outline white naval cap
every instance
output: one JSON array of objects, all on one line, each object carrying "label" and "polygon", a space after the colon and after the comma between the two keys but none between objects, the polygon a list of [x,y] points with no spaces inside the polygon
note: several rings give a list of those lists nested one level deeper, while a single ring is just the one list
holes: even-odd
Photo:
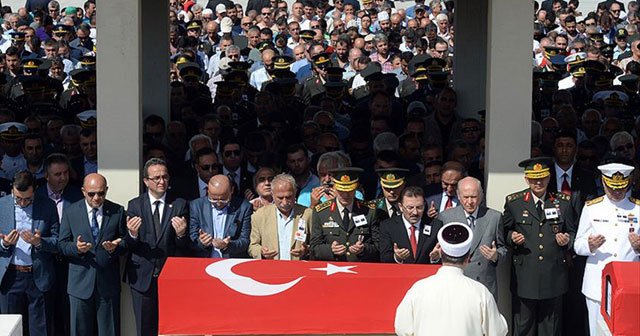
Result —
[{"label": "white naval cap", "polygon": [[585,61],[588,55],[584,52],[579,52],[570,55],[564,58],[564,62],[571,65],[579,63]]},{"label": "white naval cap", "polygon": [[451,257],[461,257],[468,253],[473,239],[473,233],[468,225],[458,222],[453,222],[445,225],[439,230],[437,237],[443,253]]},{"label": "white naval cap", "polygon": [[625,164],[617,163],[608,163],[610,164],[601,165],[597,167],[600,171],[602,175],[603,181],[607,186],[613,189],[620,189],[625,188],[629,185],[630,179],[631,174],[635,168],[631,166]]}]

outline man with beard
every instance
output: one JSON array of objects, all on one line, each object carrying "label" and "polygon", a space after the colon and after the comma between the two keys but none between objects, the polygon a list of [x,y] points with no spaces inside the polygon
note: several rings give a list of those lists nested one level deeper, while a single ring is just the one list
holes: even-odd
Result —
[{"label": "man with beard", "polygon": [[27,165],[27,169],[33,174],[36,179],[36,184],[40,186],[43,182],[45,173],[43,165],[44,152],[43,139],[40,135],[36,134],[30,134],[25,137],[23,145],[23,151],[24,155]]}]

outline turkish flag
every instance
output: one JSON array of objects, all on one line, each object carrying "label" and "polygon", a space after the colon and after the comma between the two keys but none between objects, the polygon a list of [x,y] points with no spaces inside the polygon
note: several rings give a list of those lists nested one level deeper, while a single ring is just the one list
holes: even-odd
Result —
[{"label": "turkish flag", "polygon": [[308,261],[287,261],[235,259],[169,258],[159,278],[159,326],[161,334],[215,334],[219,335],[264,334],[347,334],[394,333],[395,310],[407,291],[416,281],[434,274],[440,266]]}]

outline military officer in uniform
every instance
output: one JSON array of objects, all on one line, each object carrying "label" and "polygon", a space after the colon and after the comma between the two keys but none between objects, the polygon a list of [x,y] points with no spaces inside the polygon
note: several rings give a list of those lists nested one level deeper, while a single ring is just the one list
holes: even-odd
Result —
[{"label": "military officer in uniform", "polygon": [[316,55],[312,57],[313,65],[313,70],[314,74],[304,82],[304,86],[302,92],[302,98],[304,103],[308,104],[311,102],[311,98],[316,95],[325,92],[324,82],[325,84],[326,80],[327,73],[325,69],[332,66],[331,58],[331,54],[327,53],[321,53]]},{"label": "military officer in uniform", "polygon": [[369,202],[375,205],[375,207],[385,212],[390,219],[390,217],[402,215],[399,207],[400,195],[406,186],[405,179],[410,170],[399,168],[389,168],[385,169],[379,169],[375,171],[379,176],[379,182],[383,192],[383,196]]},{"label": "military officer in uniform", "polygon": [[336,198],[314,206],[311,222],[312,226],[310,247],[312,260],[349,261],[365,261],[374,262],[379,260],[378,244],[379,240],[379,222],[384,215],[380,210],[376,209],[373,204],[365,203],[355,199],[355,192],[359,185],[359,176],[363,170],[359,168],[348,167],[329,170],[332,176],[333,188],[336,194]]},{"label": "military officer in uniform", "polygon": [[505,242],[512,248],[513,254],[512,284],[513,298],[513,335],[539,335],[543,336],[561,335],[562,309],[562,297],[568,288],[568,269],[565,253],[566,249],[571,249],[575,236],[574,211],[570,201],[571,196],[546,190],[550,180],[550,170],[554,166],[551,158],[541,157],[524,160],[518,165],[524,168],[525,180],[529,188],[507,196],[502,221],[505,234]]},{"label": "military officer in uniform", "polygon": [[601,297],[602,270],[606,264],[612,261],[640,261],[640,228],[638,221],[640,214],[640,200],[627,196],[634,167],[630,165],[618,163],[610,163],[597,167],[601,172],[605,195],[596,198],[587,202],[582,211],[574,247],[577,254],[588,257],[584,274],[582,290],[586,300],[591,335],[596,335],[597,321],[603,319],[600,311]]}]

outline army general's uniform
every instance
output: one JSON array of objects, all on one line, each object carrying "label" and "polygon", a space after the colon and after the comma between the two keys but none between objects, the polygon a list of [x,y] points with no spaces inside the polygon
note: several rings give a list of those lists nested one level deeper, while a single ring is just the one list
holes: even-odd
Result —
[{"label": "army general's uniform", "polygon": [[[379,238],[379,222],[385,214],[376,208],[375,205],[354,199],[350,210],[338,205],[338,199],[333,199],[320,204],[314,207],[311,220],[312,225],[310,247],[311,259],[321,260],[361,262],[363,261],[374,262],[379,260],[379,252],[378,248]],[[355,168],[332,169],[334,188],[339,191],[355,191],[358,185],[357,175],[361,169]],[[347,247],[347,252],[339,256],[334,254],[331,247],[333,241]],[[357,243],[360,240],[364,245],[363,251],[357,255],[349,252],[349,247]]]},{"label": "army general's uniform", "polygon": [[[570,196],[560,193],[547,192],[537,208],[535,197],[530,188],[507,196],[502,220],[506,236],[504,241],[512,247],[513,256],[512,282],[514,322],[514,335],[561,335],[562,295],[568,290],[568,268],[565,252],[571,248],[575,236],[574,213],[570,200]],[[556,233],[568,233],[570,237],[569,244],[560,247],[556,241]],[[546,170],[547,175],[542,177],[532,177],[525,172],[529,178],[544,178],[548,176],[548,168],[554,164],[550,160],[542,165],[534,164],[536,170]],[[525,239],[522,245],[515,244],[512,239],[512,232],[522,233]]]}]

